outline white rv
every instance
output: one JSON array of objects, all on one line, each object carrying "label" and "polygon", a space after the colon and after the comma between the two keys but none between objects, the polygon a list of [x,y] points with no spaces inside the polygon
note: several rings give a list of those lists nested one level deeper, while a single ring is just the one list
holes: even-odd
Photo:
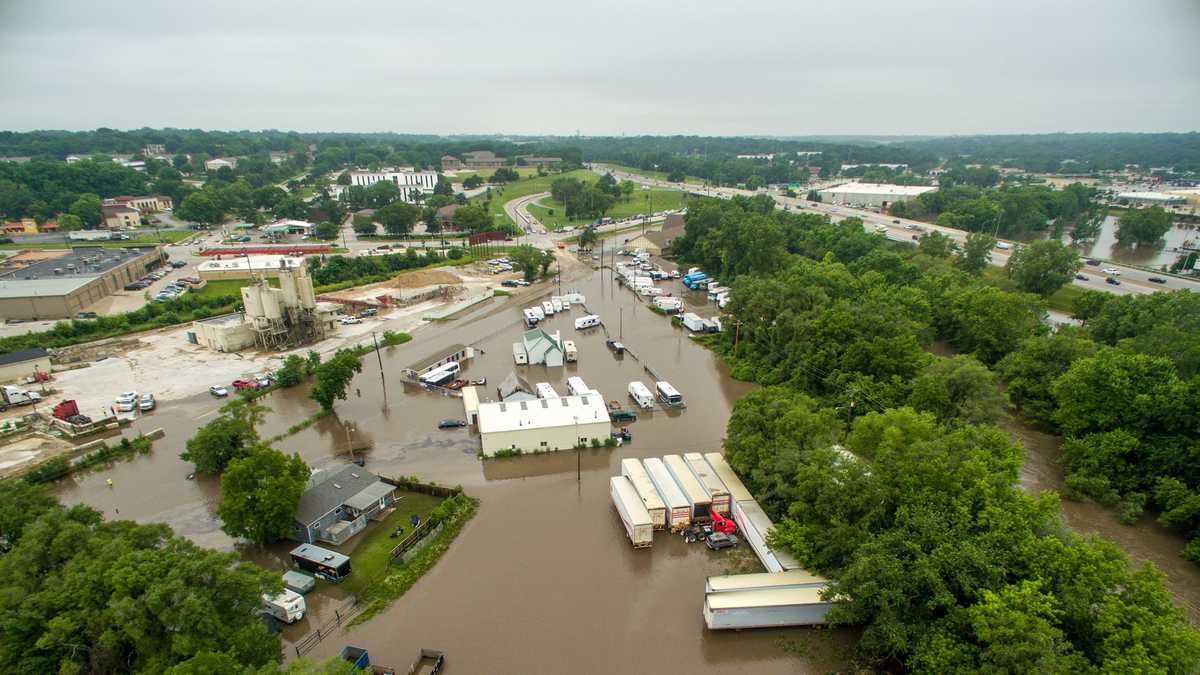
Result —
[{"label": "white rv", "polygon": [[550,301],[544,301],[540,304],[545,315],[552,315],[555,313],[555,309],[553,305]]},{"label": "white rv", "polygon": [[594,327],[600,324],[600,318],[598,315],[590,314],[575,319],[575,329],[578,330]]},{"label": "white rv", "polygon": [[291,624],[302,619],[306,611],[306,601],[299,593],[286,589],[276,596],[262,595],[263,609],[272,616],[285,623]]},{"label": "white rv", "polygon": [[666,407],[672,407],[677,408],[684,407],[685,403],[680,393],[667,381],[658,381],[656,384],[656,391],[658,397]]},{"label": "white rv", "polygon": [[539,399],[555,399],[560,398],[558,394],[550,384],[545,382],[540,382],[535,385],[535,390]]},{"label": "white rv", "polygon": [[578,349],[573,341],[568,340],[563,342],[564,357],[566,362],[571,363],[578,361]]},{"label": "white rv", "polygon": [[628,388],[629,395],[637,404],[640,408],[647,409],[652,409],[654,406],[654,397],[650,390],[640,381],[634,381],[629,383]]},{"label": "white rv", "polygon": [[582,379],[582,378],[575,376],[567,377],[567,386],[568,392],[572,395],[578,396],[586,394],[590,389]]},{"label": "white rv", "polygon": [[524,320],[527,327],[532,328],[538,324],[539,320],[538,316],[531,309],[527,308],[522,310],[523,312]]}]

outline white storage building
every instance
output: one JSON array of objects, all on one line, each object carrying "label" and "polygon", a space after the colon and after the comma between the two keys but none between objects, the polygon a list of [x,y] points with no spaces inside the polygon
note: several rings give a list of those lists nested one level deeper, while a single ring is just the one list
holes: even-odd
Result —
[{"label": "white storage building", "polygon": [[601,396],[588,394],[580,396],[566,396],[555,399],[479,403],[478,424],[484,456],[490,456],[501,450],[522,450],[526,452],[571,449],[580,444],[591,445],[594,440],[602,443],[611,436],[611,424],[606,404]]},{"label": "white storage building", "polygon": [[924,193],[937,190],[932,186],[918,186],[853,182],[818,191],[823,202],[840,205],[877,207],[885,209],[895,203],[908,201]]}]

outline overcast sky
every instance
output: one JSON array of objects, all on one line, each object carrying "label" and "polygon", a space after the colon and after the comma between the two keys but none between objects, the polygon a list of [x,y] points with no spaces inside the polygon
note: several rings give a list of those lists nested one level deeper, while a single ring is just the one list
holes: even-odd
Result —
[{"label": "overcast sky", "polygon": [[1184,131],[1200,129],[1200,0],[875,0],[855,2],[651,2],[630,0],[533,2],[275,1],[0,0],[0,130],[164,127],[452,133],[609,134],[923,134],[1082,131]]}]

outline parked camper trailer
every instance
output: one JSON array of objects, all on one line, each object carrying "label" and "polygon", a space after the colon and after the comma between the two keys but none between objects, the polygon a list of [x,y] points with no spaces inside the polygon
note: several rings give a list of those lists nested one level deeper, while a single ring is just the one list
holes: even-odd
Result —
[{"label": "parked camper trailer", "polygon": [[540,304],[545,315],[549,316],[555,314],[555,309],[550,301],[544,301]]},{"label": "parked camper trailer", "polygon": [[645,469],[639,460],[632,458],[626,458],[621,461],[621,472],[630,482],[638,494],[650,517],[655,530],[664,529],[667,525],[667,513],[665,505],[662,499]]},{"label": "parked camper trailer", "polygon": [[666,510],[667,526],[674,532],[680,531],[687,528],[691,523],[691,504],[672,476],[662,460],[658,458],[647,458],[642,462],[646,472],[662,499]]},{"label": "parked camper trailer", "polygon": [[575,376],[567,377],[567,389],[570,395],[585,395],[590,389],[582,379],[582,378]]},{"label": "parked camper trailer", "polygon": [[573,341],[568,340],[563,342],[564,357],[565,362],[572,363],[577,362],[578,358],[578,349]]},{"label": "parked camper trailer", "polygon": [[724,485],[717,477],[703,456],[699,453],[687,453],[682,456],[689,468],[711,502],[712,510],[727,516],[731,514],[730,494]]},{"label": "parked camper trailer", "polygon": [[720,294],[728,290],[728,287],[723,286],[714,283],[710,283],[707,289],[707,293],[709,300],[714,301],[717,299]]},{"label": "parked camper trailer", "polygon": [[550,384],[545,382],[540,382],[535,385],[535,390],[539,399],[556,399],[560,398],[558,394]]},{"label": "parked camper trailer", "polygon": [[293,562],[299,569],[312,574],[317,577],[337,582],[351,575],[352,569],[350,558],[340,553],[319,547],[312,544],[302,544],[291,550],[290,556]]},{"label": "parked camper trailer", "polygon": [[540,320],[537,314],[535,314],[529,307],[522,310],[524,318],[524,321],[527,327],[532,328],[538,324]]},{"label": "parked camper trailer", "polygon": [[600,318],[598,315],[590,314],[575,319],[574,325],[576,330],[580,330],[597,326],[600,324]]},{"label": "parked camper trailer", "polygon": [[823,588],[785,588],[781,589],[760,589],[721,593],[706,594],[703,609],[704,620],[708,629],[738,629],[820,625],[826,623],[826,616],[833,603],[829,600],[822,599]]},{"label": "parked camper trailer", "polygon": [[680,455],[672,454],[663,457],[663,463],[688,500],[691,508],[691,518],[693,522],[711,520],[712,501],[704,489],[695,477],[685,461]]},{"label": "parked camper trailer", "polygon": [[555,313],[563,311],[563,305],[561,299],[556,297],[552,297],[550,301],[553,309]]},{"label": "parked camper trailer", "polygon": [[564,311],[571,309],[571,295],[564,295],[562,296],[552,296],[552,302],[556,300],[561,303],[562,307]]},{"label": "parked camper trailer", "polygon": [[683,305],[682,301],[679,297],[671,296],[658,296],[652,301],[654,306],[668,313],[674,313],[680,311]]},{"label": "parked camper trailer", "polygon": [[674,408],[680,408],[686,406],[681,394],[667,381],[658,381],[656,384],[656,392],[658,399],[662,402],[664,406]]},{"label": "parked camper trailer", "polygon": [[264,611],[280,621],[291,624],[302,619],[306,611],[306,601],[299,593],[285,589],[280,594],[272,596],[263,593],[262,598]]},{"label": "parked camper trailer", "polygon": [[716,452],[710,452],[703,455],[716,476],[727,490],[730,496],[731,503],[742,501],[751,501],[755,499],[721,454]]},{"label": "parked camper trailer", "polygon": [[691,312],[683,314],[681,318],[683,326],[693,332],[706,332],[706,321],[696,314]]},{"label": "parked camper trailer", "polygon": [[774,528],[769,518],[755,500],[737,502],[733,503],[733,517],[743,538],[759,558],[766,569],[771,572],[776,572],[799,569],[801,564],[786,550],[772,548],[768,545],[767,540]]},{"label": "parked camper trailer", "polygon": [[634,548],[646,548],[652,546],[653,522],[640,497],[629,480],[624,476],[615,476],[610,478],[610,495],[628,536]]},{"label": "parked camper trailer", "polygon": [[456,374],[460,371],[460,365],[458,361],[451,361],[420,376],[420,380],[423,384],[432,385],[441,385],[453,379]]},{"label": "parked camper trailer", "polygon": [[646,386],[641,381],[634,381],[629,383],[628,388],[628,395],[636,402],[638,406],[644,409],[652,409],[654,406],[654,396]]},{"label": "parked camper trailer", "polygon": [[515,342],[512,346],[514,361],[517,365],[524,365],[528,364],[528,355],[523,342]]},{"label": "parked camper trailer", "polygon": [[546,315],[543,309],[540,305],[534,305],[529,308],[530,312],[536,317],[539,322],[545,319]]}]

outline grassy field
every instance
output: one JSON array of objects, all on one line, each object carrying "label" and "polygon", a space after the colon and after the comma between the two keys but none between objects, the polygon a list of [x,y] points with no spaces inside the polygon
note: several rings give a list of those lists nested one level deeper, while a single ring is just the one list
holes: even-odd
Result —
[{"label": "grassy field", "polygon": [[[478,176],[485,181],[494,174],[495,169],[489,169],[485,170],[463,170],[455,172],[455,175],[447,177],[454,183],[460,183],[471,176]],[[522,180],[537,175],[537,167],[508,167],[515,169]]]},{"label": "grassy field", "polygon": [[[686,193],[677,190],[661,189],[646,190],[638,189],[630,197],[629,201],[618,200],[605,216],[620,219],[642,213],[682,208],[686,199]],[[528,210],[545,225],[552,228],[585,224],[591,222],[590,218],[567,219],[562,204],[548,197],[537,204],[530,205]]]},{"label": "grassy field", "polygon": [[190,231],[164,230],[157,234],[151,233],[125,240],[79,241],[52,243],[36,243],[24,244],[17,242],[9,244],[0,244],[0,250],[43,250],[64,249],[74,247],[88,247],[119,248],[134,245],[145,245],[162,243],[167,244],[178,242],[196,233]]},{"label": "grassy field", "polygon": [[571,177],[587,181],[595,181],[598,177],[593,172],[583,169],[579,169],[571,172],[551,174],[543,177],[524,180],[509,184],[502,188],[492,188],[490,202],[484,201],[484,195],[480,195],[472,199],[472,202],[489,204],[488,209],[489,215],[495,225],[512,224],[511,219],[504,213],[504,204],[514,199],[536,193],[549,191],[551,183],[558,178]]},{"label": "grassy field", "polygon": [[[223,280],[214,280],[208,281],[204,287],[197,291],[193,291],[197,297],[213,297],[227,295],[240,296],[240,288],[252,282],[248,279],[225,279]],[[275,287],[279,286],[278,279],[269,279],[269,283]]]},{"label": "grassy field", "polygon": [[[373,524],[368,532],[362,535],[350,554],[353,573],[342,583],[346,589],[357,596],[362,596],[369,587],[378,580],[388,568],[390,552],[411,530],[410,516],[416,513],[424,522],[432,511],[445,498],[409,492],[397,491],[401,497],[396,503],[394,512],[381,522]],[[405,535],[395,538],[389,537],[397,526],[403,526]]]}]

